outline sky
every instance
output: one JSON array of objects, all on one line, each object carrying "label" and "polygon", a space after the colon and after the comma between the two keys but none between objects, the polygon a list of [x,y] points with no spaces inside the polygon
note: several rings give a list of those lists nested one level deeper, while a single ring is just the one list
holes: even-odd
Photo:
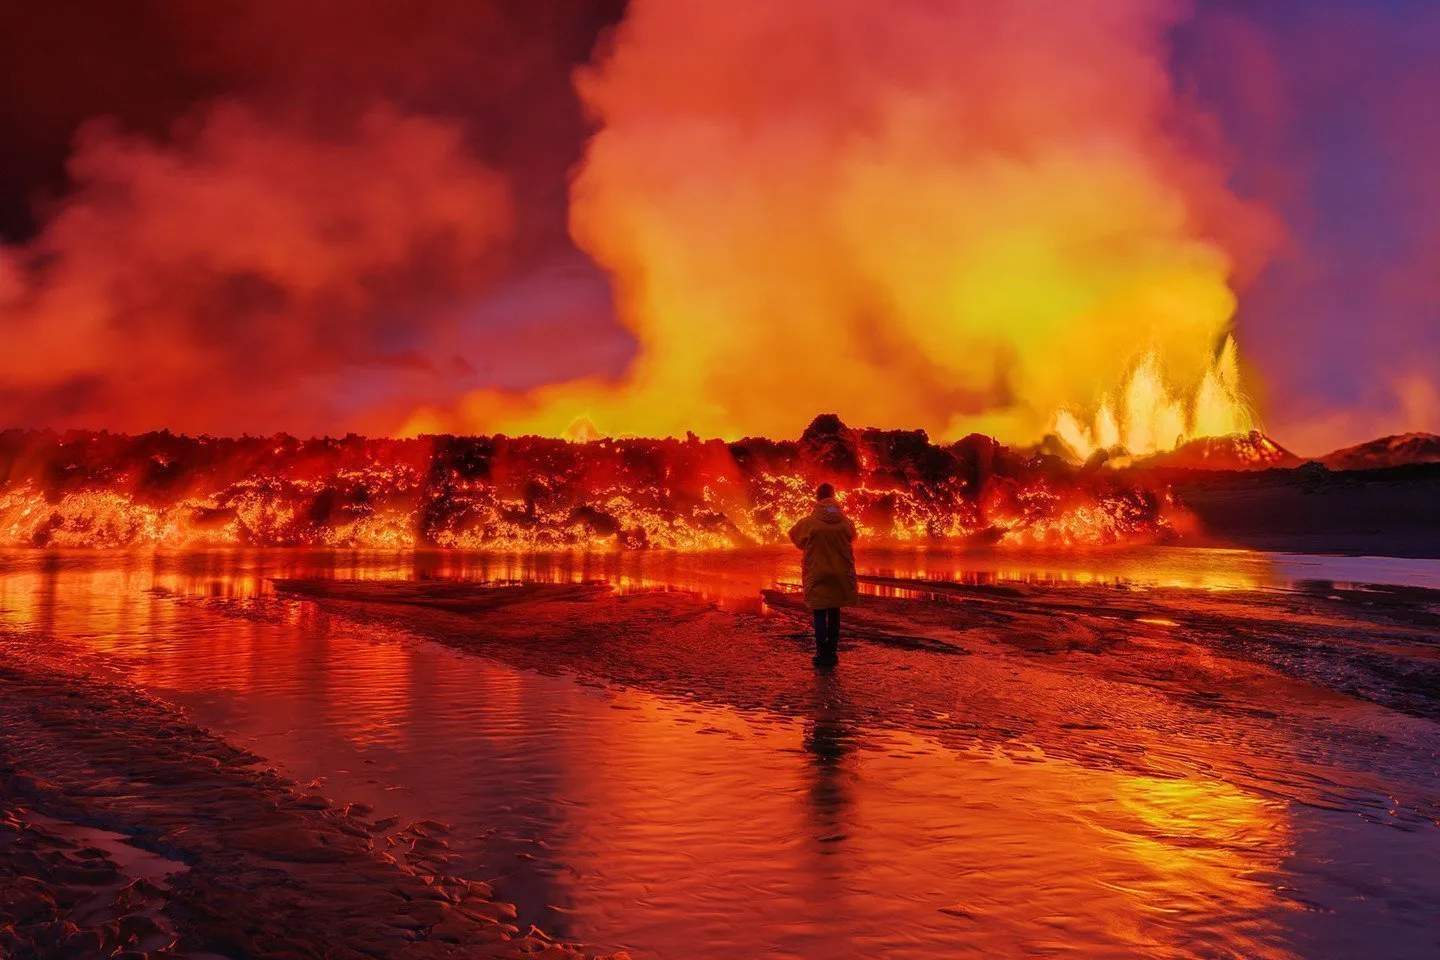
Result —
[{"label": "sky", "polygon": [[857,424],[924,427],[940,438],[984,429],[1016,443],[1037,440],[1056,408],[1092,409],[1152,349],[1179,391],[1199,382],[1229,333],[1238,341],[1245,387],[1268,433],[1305,455],[1405,430],[1440,428],[1440,117],[1440,5],[1423,0],[1109,0],[1061,8],[1040,0],[998,8],[971,0],[641,0],[379,4],[74,0],[4,6],[0,19],[0,338],[0,420],[6,425],[227,433],[559,429],[580,415],[613,432],[791,435],[825,408]]},{"label": "sky", "polygon": [[1222,126],[1237,189],[1264,202],[1280,220],[1284,236],[1254,281],[1241,292],[1236,324],[1251,363],[1257,368],[1270,431],[1306,453],[1387,433],[1440,428],[1440,182],[1433,169],[1440,138],[1440,5],[1421,0],[1230,0],[1203,3],[1176,38],[1173,70]]}]

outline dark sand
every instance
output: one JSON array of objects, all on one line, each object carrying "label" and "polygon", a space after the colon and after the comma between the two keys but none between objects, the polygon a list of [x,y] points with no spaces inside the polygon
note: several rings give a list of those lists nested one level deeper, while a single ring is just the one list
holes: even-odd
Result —
[{"label": "dark sand", "polygon": [[8,958],[186,957],[198,960],[224,958],[574,958],[580,952],[513,926],[514,907],[494,900],[487,885],[446,876],[446,828],[438,823],[392,824],[367,820],[365,807],[337,808],[263,767],[260,760],[196,728],[173,709],[128,686],[76,675],[26,655],[12,639],[0,642],[0,922],[0,956]]}]

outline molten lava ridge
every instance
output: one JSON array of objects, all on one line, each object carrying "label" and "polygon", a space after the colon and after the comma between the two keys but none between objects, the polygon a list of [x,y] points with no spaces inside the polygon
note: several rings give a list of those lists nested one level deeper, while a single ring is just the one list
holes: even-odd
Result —
[{"label": "molten lava ridge", "polygon": [[798,441],[604,439],[583,443],[544,438],[430,436],[413,439],[224,438],[14,430],[0,433],[0,543],[12,546],[105,547],[140,545],[298,545],[397,548],[424,546],[489,549],[724,548],[782,542],[788,527],[811,508],[814,485],[826,479],[842,487],[846,508],[869,539],[1071,546],[1142,542],[1172,537],[1170,497],[1112,471],[1077,468],[1054,457],[1022,455],[980,434],[944,446],[931,443],[924,432],[850,429],[830,414],[816,419]]}]

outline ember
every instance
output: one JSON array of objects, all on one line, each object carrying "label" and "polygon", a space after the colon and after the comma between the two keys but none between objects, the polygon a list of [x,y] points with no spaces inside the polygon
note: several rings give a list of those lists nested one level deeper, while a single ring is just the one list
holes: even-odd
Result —
[{"label": "ember", "polygon": [[1147,542],[1172,536],[1170,498],[1108,471],[1084,470],[1045,455],[1026,456],[978,434],[947,445],[932,444],[924,432],[851,429],[830,414],[816,419],[798,441],[598,439],[583,443],[544,438],[430,436],[407,440],[258,438],[221,439],[153,433],[133,437],[108,433],[8,431],[0,435],[0,542],[14,546],[95,547],[216,544],[310,545],[402,548],[427,545],[479,549],[657,548],[686,549],[724,548],[780,542],[789,526],[810,508],[814,485],[824,478],[838,482],[863,534],[873,539],[1061,545]]}]

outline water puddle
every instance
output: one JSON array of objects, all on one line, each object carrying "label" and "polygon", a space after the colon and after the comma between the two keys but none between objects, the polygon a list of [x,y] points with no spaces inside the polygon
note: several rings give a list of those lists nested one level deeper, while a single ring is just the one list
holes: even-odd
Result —
[{"label": "water puddle", "polygon": [[130,837],[105,829],[72,823],[30,811],[24,816],[27,821],[43,827],[50,833],[81,848],[90,848],[99,852],[129,880],[142,880],[161,886],[175,874],[189,869],[184,863],[134,846]]}]

